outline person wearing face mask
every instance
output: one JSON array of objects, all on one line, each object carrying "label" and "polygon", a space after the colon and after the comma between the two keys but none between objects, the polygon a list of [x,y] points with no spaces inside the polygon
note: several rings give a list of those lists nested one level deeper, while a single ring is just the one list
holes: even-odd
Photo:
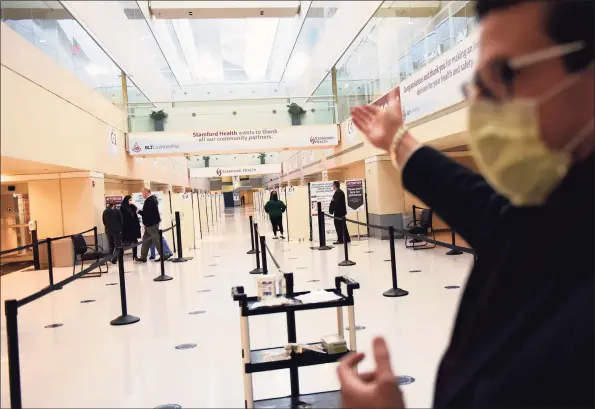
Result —
[{"label": "person wearing face mask", "polygon": [[[136,243],[141,236],[141,228],[138,216],[138,209],[133,203],[131,195],[126,195],[123,200],[120,206],[120,211],[122,214],[123,223],[122,232],[122,236],[123,244],[125,247]],[[133,258],[134,262],[138,259],[137,254],[137,247],[132,248]]]},{"label": "person wearing face mask", "polygon": [[277,239],[277,231],[279,231],[281,239],[284,239],[283,218],[283,214],[286,210],[286,206],[283,201],[279,200],[277,191],[272,191],[270,195],[270,200],[266,203],[264,208],[265,212],[269,215],[271,222],[274,234],[274,239]]},{"label": "person wearing face mask", "polygon": [[[468,132],[470,148],[482,175],[478,175],[431,148],[420,146],[396,109],[381,110],[371,105],[352,109],[352,120],[374,146],[387,150],[401,173],[404,187],[426,203],[476,250],[478,257],[467,281],[448,346],[437,372],[434,399],[434,407],[594,407],[594,248],[595,178],[593,1],[478,0],[476,6],[481,28],[478,60],[473,80],[464,87],[469,104]],[[344,407],[357,408],[405,407],[404,397],[395,380],[385,340],[377,338],[373,344],[376,367],[372,372],[357,374],[356,369],[364,354],[351,354],[340,363],[339,370]],[[561,218],[573,219],[562,227],[557,221]]]}]

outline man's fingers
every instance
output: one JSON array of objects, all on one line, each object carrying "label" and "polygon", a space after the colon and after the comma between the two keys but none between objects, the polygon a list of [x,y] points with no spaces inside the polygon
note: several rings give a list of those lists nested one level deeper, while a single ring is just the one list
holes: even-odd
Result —
[{"label": "man's fingers", "polygon": [[359,110],[358,111],[354,111],[352,115],[352,119],[355,126],[363,132],[366,134],[369,128],[367,118],[363,116]]},{"label": "man's fingers", "polygon": [[359,377],[363,382],[368,383],[374,381],[376,378],[376,372],[374,371],[370,372],[367,372],[359,374]]},{"label": "man's fingers", "polygon": [[365,356],[363,353],[351,353],[346,356],[340,360],[340,363],[337,369],[340,380],[342,383],[345,377],[356,375],[354,370],[357,364],[363,360]]},{"label": "man's fingers", "polygon": [[374,356],[376,363],[376,373],[380,376],[385,376],[387,375],[394,376],[392,370],[390,362],[390,357],[387,345],[384,339],[380,337],[374,338],[373,345]]}]

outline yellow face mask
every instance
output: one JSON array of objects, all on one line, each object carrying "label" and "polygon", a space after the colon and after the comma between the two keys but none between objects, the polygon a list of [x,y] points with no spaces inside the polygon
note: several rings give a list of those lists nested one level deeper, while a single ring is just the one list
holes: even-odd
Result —
[{"label": "yellow face mask", "polygon": [[478,100],[470,103],[468,128],[472,153],[480,171],[492,186],[496,190],[509,199],[514,205],[521,206],[541,205],[568,172],[571,162],[571,152],[593,128],[593,121],[573,138],[562,151],[555,151],[546,146],[541,137],[539,118],[539,105],[568,87],[577,80],[578,76],[563,82],[548,93],[547,97],[534,100],[513,100],[502,102],[493,102],[485,100]]}]

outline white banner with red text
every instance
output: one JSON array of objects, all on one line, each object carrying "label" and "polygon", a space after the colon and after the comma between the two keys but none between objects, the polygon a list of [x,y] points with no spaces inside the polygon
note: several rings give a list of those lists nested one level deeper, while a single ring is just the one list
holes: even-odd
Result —
[{"label": "white banner with red text", "polygon": [[339,144],[339,136],[337,125],[333,124],[325,125],[306,125],[287,127],[271,127],[236,129],[227,129],[223,128],[206,131],[164,132],[132,132],[128,134],[128,150],[130,155],[141,156],[192,155],[230,153],[241,153],[279,151],[289,149],[312,149],[333,147]]},{"label": "white banner with red text", "polygon": [[244,165],[232,167],[219,167],[197,168],[189,168],[190,178],[203,178],[214,177],[252,175],[259,175],[280,173],[281,169],[281,164],[262,164],[258,165]]}]

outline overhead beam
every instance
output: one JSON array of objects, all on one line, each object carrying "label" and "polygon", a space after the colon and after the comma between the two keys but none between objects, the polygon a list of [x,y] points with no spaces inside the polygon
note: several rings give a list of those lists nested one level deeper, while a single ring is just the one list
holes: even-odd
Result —
[{"label": "overhead beam", "polygon": [[169,0],[167,1],[151,1],[150,6],[151,12],[156,18],[163,19],[214,19],[237,18],[287,18],[294,17],[299,11],[299,1],[173,1]]}]

